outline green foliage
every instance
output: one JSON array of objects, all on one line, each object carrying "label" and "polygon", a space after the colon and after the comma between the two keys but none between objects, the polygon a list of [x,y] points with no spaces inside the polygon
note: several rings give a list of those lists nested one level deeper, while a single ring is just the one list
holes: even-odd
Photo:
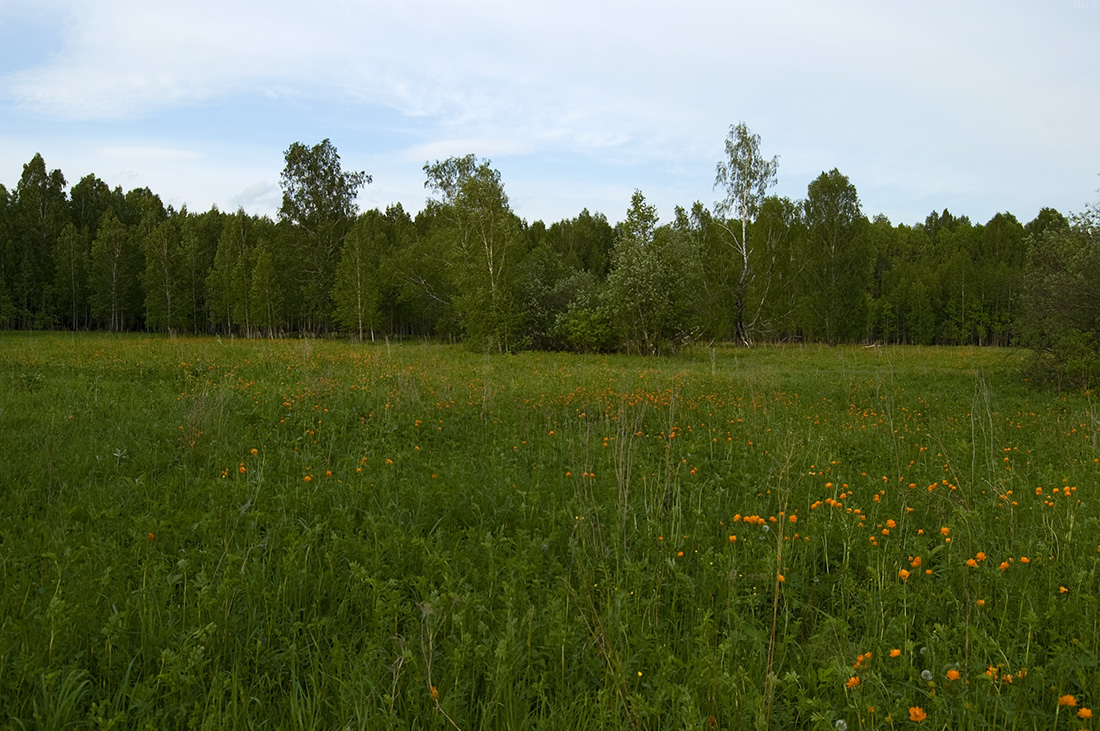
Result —
[{"label": "green foliage", "polygon": [[292,225],[292,256],[299,278],[304,328],[315,331],[324,329],[331,318],[331,294],[342,243],[358,210],[356,199],[359,189],[371,182],[371,177],[364,172],[343,171],[335,146],[327,139],[311,147],[295,141],[285,152],[285,166],[281,176],[283,196],[279,214],[281,220]]},{"label": "green foliage", "polygon": [[807,235],[807,253],[803,279],[806,285],[800,294],[804,309],[803,326],[809,338],[831,343],[856,341],[866,336],[869,313],[869,287],[871,282],[872,262],[867,233],[868,222],[861,212],[858,195],[850,180],[835,169],[822,174],[809,185],[804,206]]},{"label": "green foliage", "polygon": [[1028,263],[1029,276],[1024,294],[1019,341],[1035,353],[1030,366],[1032,376],[1039,380],[1051,381],[1060,386],[1090,389],[1100,380],[1100,232],[1100,212],[1093,208],[1075,220],[1071,227],[1055,224],[1029,238]]},{"label": "green foliage", "polygon": [[491,167],[491,160],[478,161],[473,154],[424,165],[427,186],[439,197],[429,202],[440,225],[434,234],[448,266],[448,276],[455,288],[454,305],[460,325],[469,343],[479,350],[510,351],[522,327],[523,316],[522,305],[516,296],[516,275],[518,262],[523,254],[519,221],[510,208],[499,172]]},{"label": "green foliage", "polygon": [[657,213],[655,207],[647,204],[641,191],[635,191],[625,220],[622,225],[612,255],[612,267],[607,280],[607,309],[626,350],[633,353],[652,354],[676,349],[690,340],[697,285],[700,275],[698,253],[690,238],[681,231],[668,227],[657,228]]},{"label": "green foliage", "polygon": [[712,211],[699,202],[676,211],[667,226],[633,204],[626,220],[613,226],[603,214],[588,211],[554,223],[521,221],[511,209],[499,171],[471,154],[423,166],[433,197],[414,218],[399,205],[368,212],[370,236],[346,240],[357,220],[356,194],[371,178],[364,173],[344,171],[330,141],[287,148],[279,222],[239,212],[169,210],[148,187],[124,191],[88,174],[65,195],[65,177],[37,155],[26,165],[15,191],[0,186],[0,328],[226,333],[246,337],[333,333],[461,340],[482,351],[543,350],[669,352],[688,342],[871,342],[929,345],[1027,345],[1037,351],[1035,376],[1068,385],[1094,381],[1092,326],[1072,319],[1072,327],[1034,303],[1049,295],[1059,302],[1065,287],[1089,287],[1043,275],[1033,280],[1028,244],[1081,229],[1048,207],[1026,225],[1006,211],[981,224],[943,210],[912,226],[863,217],[854,183],[834,170],[812,182],[803,201],[765,195],[775,179],[777,159],[761,156],[759,139],[744,123],[731,127],[715,182],[725,195]]},{"label": "green foliage", "polygon": [[381,285],[378,279],[382,251],[385,241],[381,215],[375,210],[359,218],[345,239],[337,268],[332,298],[336,308],[336,320],[345,330],[354,334],[360,340],[364,340],[364,333],[368,332],[372,341],[380,322]]},{"label": "green foliage", "polygon": [[133,326],[139,314],[140,274],[142,270],[141,254],[130,229],[109,210],[100,222],[90,253],[90,274],[89,281],[91,312],[101,327],[111,331],[120,331]]},{"label": "green foliage", "polygon": [[[746,124],[742,122],[735,126],[731,126],[725,142],[726,160],[717,163],[715,186],[725,189],[725,198],[716,205],[716,212],[726,225],[722,227],[727,245],[733,249],[740,272],[734,288],[734,337],[745,346],[753,343],[752,323],[746,320],[747,299],[752,298],[754,309],[758,309],[766,299],[768,280],[761,279],[760,286],[754,286],[758,261],[768,262],[767,252],[759,252],[760,245],[749,240],[749,225],[754,221],[766,199],[768,189],[775,185],[777,177],[778,155],[767,161],[760,151],[760,136],[750,132]],[[725,216],[731,215],[740,222],[740,237]]]}]

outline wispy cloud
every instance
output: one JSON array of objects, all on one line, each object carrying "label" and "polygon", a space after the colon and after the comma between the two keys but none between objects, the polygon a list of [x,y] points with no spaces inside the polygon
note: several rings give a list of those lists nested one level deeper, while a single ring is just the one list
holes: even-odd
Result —
[{"label": "wispy cloud", "polygon": [[[52,15],[57,51],[30,66],[0,76],[0,105],[28,118],[120,129],[106,146],[132,166],[173,162],[173,150],[200,149],[192,164],[229,165],[216,151],[245,154],[226,139],[243,139],[238,116],[252,100],[265,99],[265,111],[245,121],[284,145],[307,134],[351,139],[361,155],[373,155],[374,196],[416,179],[423,161],[471,151],[502,165],[567,160],[575,178],[544,183],[597,192],[619,190],[625,169],[648,194],[713,199],[710,184],[728,124],[743,120],[762,136],[768,154],[779,154],[781,189],[797,196],[820,170],[857,171],[866,209],[904,210],[906,195],[924,207],[928,193],[971,198],[976,185],[990,197],[1017,195],[1019,184],[985,173],[1013,157],[1030,187],[1053,190],[1070,178],[1067,167],[1100,154],[1100,141],[1080,130],[1100,112],[1100,82],[1082,58],[1091,58],[1100,12],[1077,12],[1071,3],[975,2],[880,3],[791,1],[771,4],[641,0],[628,4],[574,0],[516,3],[499,0],[374,0],[368,3],[321,0],[305,5],[293,0],[197,0],[180,7],[138,0],[40,1],[35,16]],[[210,147],[172,137],[165,122],[198,109],[211,110]],[[385,139],[356,139],[354,131],[379,132],[361,121],[380,111],[390,115]],[[535,189],[514,196],[514,201],[562,199],[561,193]],[[312,124],[304,124],[288,110],[315,110]],[[118,136],[135,133],[144,148],[118,144]],[[401,199],[422,201],[423,191],[410,188]],[[251,180],[272,179],[278,169],[252,175]],[[615,210],[621,205],[594,201],[591,206]]]}]

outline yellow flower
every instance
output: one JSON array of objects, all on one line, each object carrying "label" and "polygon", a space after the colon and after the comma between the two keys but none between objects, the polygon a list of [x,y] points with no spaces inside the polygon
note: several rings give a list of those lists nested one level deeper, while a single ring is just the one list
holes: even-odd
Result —
[{"label": "yellow flower", "polygon": [[926,712],[918,706],[909,708],[909,716],[912,721],[919,723],[927,718]]}]

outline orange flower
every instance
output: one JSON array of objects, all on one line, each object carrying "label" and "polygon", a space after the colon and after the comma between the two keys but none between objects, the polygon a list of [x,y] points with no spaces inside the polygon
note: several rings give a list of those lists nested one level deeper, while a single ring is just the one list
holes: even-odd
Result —
[{"label": "orange flower", "polygon": [[977,601],[977,605],[980,609],[981,608],[985,606],[985,600],[983,599],[978,599]]},{"label": "orange flower", "polygon": [[252,456],[256,456],[258,454],[258,450],[257,448],[253,448],[249,451]]},{"label": "orange flower", "polygon": [[1030,559],[1026,556],[1022,556],[1020,559],[1020,562],[1026,564],[1030,563]]},{"label": "orange flower", "polygon": [[957,669],[952,668],[946,672],[946,677],[950,680],[954,681],[960,679],[960,674]]},{"label": "orange flower", "polygon": [[900,649],[895,648],[890,651],[889,655],[891,658],[895,658],[899,657],[901,653]]},{"label": "orange flower", "polygon": [[918,706],[919,707],[910,707],[909,712],[910,720],[919,723],[927,718],[926,712]]},{"label": "orange flower", "polygon": [[155,536],[153,532],[149,532],[147,536],[148,541],[150,541],[150,542],[155,540]]},{"label": "orange flower", "polygon": [[979,551],[976,555],[976,558],[978,562],[986,560],[987,556],[984,552]]},{"label": "orange flower", "polygon": [[946,536],[948,535],[950,531],[949,527],[943,526],[945,527],[941,527],[940,532],[942,535]]},{"label": "orange flower", "polygon": [[913,568],[917,568],[921,566],[922,562],[922,558],[920,556],[916,556],[909,562]]},{"label": "orange flower", "polygon": [[1003,571],[1007,570],[1008,567],[1009,569],[1009,563],[1004,561],[999,565],[1000,570]]},{"label": "orange flower", "polygon": [[1072,694],[1067,694],[1060,697],[1058,701],[1058,706],[1076,707],[1077,703],[1076,699]]},{"label": "orange flower", "polygon": [[1091,709],[1083,707],[1078,710],[1077,715],[1079,718],[1086,719],[1091,719],[1093,715]]},{"label": "orange flower", "polygon": [[898,574],[900,578],[901,578],[903,582],[907,582],[910,575],[909,571],[905,569],[901,569]]},{"label": "orange flower", "polygon": [[888,519],[886,522],[886,526],[891,529],[896,527],[896,522],[892,519]]},{"label": "orange flower", "polygon": [[730,535],[729,537],[729,541],[732,543],[737,541],[737,536],[735,535]]},{"label": "orange flower", "polygon": [[971,567],[972,568],[977,567],[977,563],[975,559],[971,558],[966,561],[967,566]]},{"label": "orange flower", "polygon": [[847,689],[852,689],[860,684],[860,680],[859,676],[851,676],[845,685]]},{"label": "orange flower", "polygon": [[433,701],[438,701],[439,694],[435,685],[431,685],[429,691],[430,689],[430,695]]},{"label": "orange flower", "polygon": [[1059,588],[1059,592],[1062,593],[1067,593],[1069,590],[1064,586],[1060,586]]}]

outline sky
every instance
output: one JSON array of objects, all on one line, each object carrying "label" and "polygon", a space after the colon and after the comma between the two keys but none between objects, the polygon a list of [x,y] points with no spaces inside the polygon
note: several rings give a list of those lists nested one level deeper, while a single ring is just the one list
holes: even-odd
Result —
[{"label": "sky", "polygon": [[171,206],[277,216],[285,150],[294,142],[312,145],[329,138],[346,170],[365,170],[374,179],[358,196],[362,210],[399,203],[413,213],[426,203],[424,164],[471,152],[498,168],[514,211],[529,222],[570,219],[586,208],[620,222],[636,188],[669,221],[676,207],[716,203],[715,173],[730,127],[742,121],[760,138],[763,155],[779,157],[777,195],[802,200],[812,179],[836,167],[856,186],[866,216],[885,215],[895,224],[914,224],[945,208],[981,224],[1004,210],[1026,223],[1044,206],[1073,213],[1100,199],[1100,0],[651,1],[540,0],[188,0],[0,0],[0,183],[11,190],[36,152],[71,185],[92,172],[113,187],[148,187]]}]

